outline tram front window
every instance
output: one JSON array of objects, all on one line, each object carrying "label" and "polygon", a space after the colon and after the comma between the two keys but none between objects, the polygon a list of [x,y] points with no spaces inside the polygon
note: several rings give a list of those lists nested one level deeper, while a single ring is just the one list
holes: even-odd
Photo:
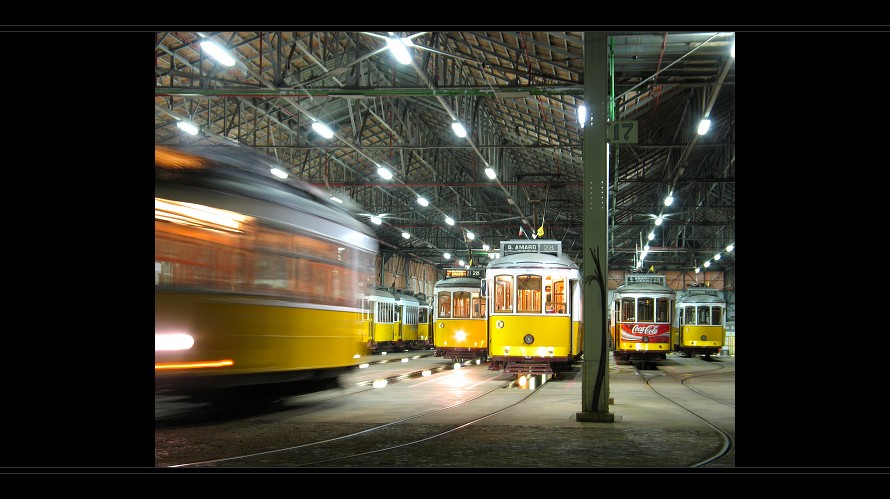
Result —
[{"label": "tram front window", "polygon": [[651,298],[641,298],[638,300],[637,315],[637,320],[641,322],[650,322],[654,321],[655,313],[654,300]]},{"label": "tram front window", "polygon": [[622,298],[620,310],[621,310],[621,322],[633,322],[635,319],[634,313],[635,311],[635,302],[634,298]]},{"label": "tram front window", "polygon": [[533,312],[542,313],[542,280],[541,276],[533,275],[521,275],[517,277],[517,312]]}]

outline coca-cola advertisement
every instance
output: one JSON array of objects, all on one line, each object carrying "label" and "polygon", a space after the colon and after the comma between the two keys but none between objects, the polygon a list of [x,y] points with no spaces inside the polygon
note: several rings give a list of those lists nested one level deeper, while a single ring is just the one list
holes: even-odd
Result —
[{"label": "coca-cola advertisement", "polygon": [[620,324],[621,329],[620,333],[621,341],[642,341],[648,343],[670,343],[670,324]]}]

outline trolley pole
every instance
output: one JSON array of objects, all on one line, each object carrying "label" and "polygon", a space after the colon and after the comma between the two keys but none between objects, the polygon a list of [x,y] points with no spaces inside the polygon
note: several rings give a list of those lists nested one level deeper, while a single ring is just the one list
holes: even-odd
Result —
[{"label": "trolley pole", "polygon": [[583,142],[583,199],[584,229],[583,233],[584,249],[583,271],[584,277],[583,300],[584,337],[582,371],[582,411],[576,414],[576,421],[599,422],[614,422],[614,415],[608,412],[609,390],[608,374],[609,354],[606,341],[606,315],[608,270],[607,234],[608,181],[608,147],[606,137],[606,124],[609,101],[608,89],[609,71],[607,41],[607,32],[584,32],[584,103],[588,110],[588,118],[584,125]]}]

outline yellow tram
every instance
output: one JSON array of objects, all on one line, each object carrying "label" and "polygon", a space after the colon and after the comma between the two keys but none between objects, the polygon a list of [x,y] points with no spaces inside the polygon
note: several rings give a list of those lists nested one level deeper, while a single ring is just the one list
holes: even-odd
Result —
[{"label": "yellow tram", "polygon": [[565,370],[580,358],[583,352],[582,276],[577,265],[561,253],[561,242],[553,240],[514,240],[501,242],[501,257],[491,261],[486,268],[484,286],[489,305],[488,319],[490,370],[503,370],[509,373],[544,374]]},{"label": "yellow tram", "polygon": [[481,293],[481,281],[482,269],[446,269],[446,277],[434,283],[435,306],[434,317],[434,341],[436,349],[435,356],[449,358],[456,362],[471,360],[486,361],[488,356],[488,346],[486,312],[486,299]]},{"label": "yellow tram", "polygon": [[725,326],[724,322],[726,303],[720,296],[718,290],[709,287],[699,286],[690,286],[676,301],[676,312],[673,317],[672,332],[672,350],[687,356],[704,355],[706,359],[719,353],[725,342]]}]

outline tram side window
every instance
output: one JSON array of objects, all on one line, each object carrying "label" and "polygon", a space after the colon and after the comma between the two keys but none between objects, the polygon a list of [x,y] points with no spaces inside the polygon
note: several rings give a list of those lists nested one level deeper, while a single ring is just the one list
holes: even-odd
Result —
[{"label": "tram side window", "polygon": [[458,291],[453,293],[453,317],[458,318],[469,318],[471,311],[471,293],[466,291]]},{"label": "tram side window", "polygon": [[650,298],[640,298],[637,302],[637,322],[653,322],[655,317],[655,306],[654,299]]},{"label": "tram side window", "polygon": [[716,325],[722,325],[723,323],[722,311],[722,307],[715,307],[717,306],[711,308],[711,324]]},{"label": "tram side window", "polygon": [[418,323],[422,323],[424,324],[428,322],[428,309],[424,307],[422,307],[418,309]]},{"label": "tram side window", "polygon": [[702,325],[706,325],[710,324],[710,307],[706,306],[699,306],[698,309],[697,320],[697,324]]},{"label": "tram side window", "polygon": [[445,318],[451,318],[451,299],[450,292],[440,292],[437,299],[438,305],[438,316]]},{"label": "tram side window", "polygon": [[513,292],[512,291],[512,277],[508,275],[503,276],[496,276],[494,281],[495,289],[495,297],[494,312],[504,312],[508,313],[512,311]]},{"label": "tram side window", "polygon": [[517,312],[533,312],[542,313],[542,277],[537,275],[519,275],[517,278]]},{"label": "tram side window", "polygon": [[621,305],[620,309],[621,313],[621,322],[631,322],[635,321],[635,298],[621,298]]},{"label": "tram side window", "polygon": [[473,300],[473,318],[484,318],[486,315],[486,298],[475,297]]}]

